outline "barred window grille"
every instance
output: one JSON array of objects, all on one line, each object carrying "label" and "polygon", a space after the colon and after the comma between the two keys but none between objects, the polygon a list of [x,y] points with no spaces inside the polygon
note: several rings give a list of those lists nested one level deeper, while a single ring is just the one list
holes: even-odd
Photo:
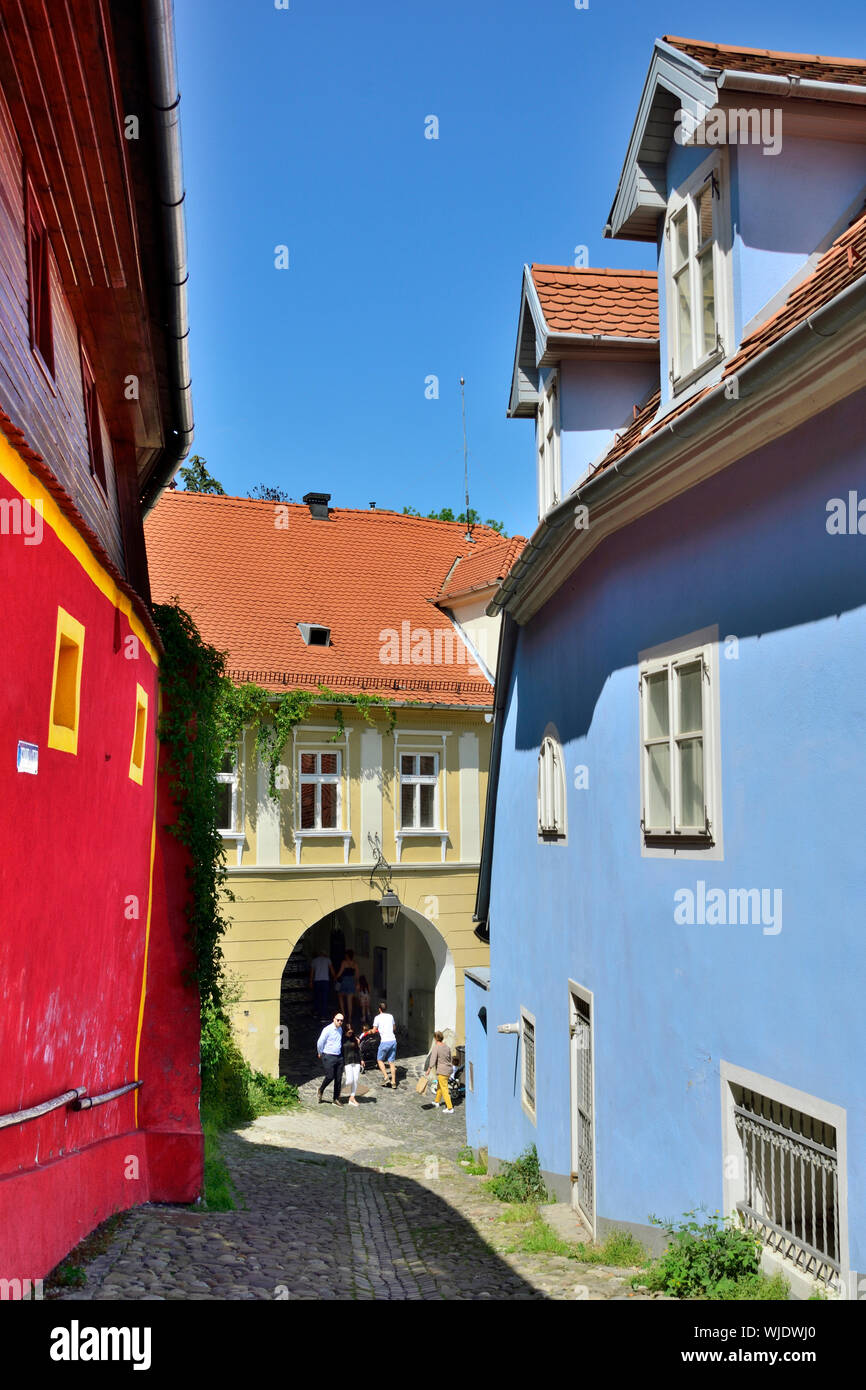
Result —
[{"label": "barred window grille", "polygon": [[523,1082],[524,1096],[527,1104],[534,1112],[536,1099],[535,1090],[535,1026],[524,1014],[523,1021]]},{"label": "barred window grille", "polygon": [[746,1225],[757,1232],[767,1247],[793,1262],[806,1274],[833,1288],[840,1284],[840,1259],[837,1140],[835,1127],[756,1092],[733,1085],[735,1126],[743,1148],[745,1197],[736,1205]]}]

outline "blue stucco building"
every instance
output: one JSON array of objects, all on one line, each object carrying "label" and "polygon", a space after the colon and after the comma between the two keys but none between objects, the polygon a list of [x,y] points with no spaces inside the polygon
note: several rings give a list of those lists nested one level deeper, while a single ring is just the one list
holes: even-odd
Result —
[{"label": "blue stucco building", "polygon": [[863,1006],[866,768],[866,64],[771,55],[671,39],[657,41],[606,234],[647,241],[656,260],[656,274],[534,266],[525,270],[509,414],[534,419],[540,524],[494,601],[503,614],[493,751],[477,919],[492,948],[490,974],[466,975],[469,1140],[496,1166],[534,1143],[549,1184],[597,1238],[616,1225],[652,1240],[651,1214],[675,1218],[701,1204],[739,1216],[762,1235],[765,1267],[781,1266],[797,1297],[820,1284],[842,1298],[866,1297],[866,1019]]}]

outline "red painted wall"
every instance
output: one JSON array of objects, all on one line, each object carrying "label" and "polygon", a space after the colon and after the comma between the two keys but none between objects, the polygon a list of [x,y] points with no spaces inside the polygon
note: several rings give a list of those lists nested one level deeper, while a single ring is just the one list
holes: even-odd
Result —
[{"label": "red painted wall", "polygon": [[[135,652],[129,622],[46,522],[39,544],[27,544],[23,535],[0,534],[0,1072],[0,1115],[34,1105],[79,1085],[94,1095],[134,1080],[150,892],[158,696],[158,669],[140,641]],[[90,1111],[58,1110],[40,1119],[0,1131],[0,1278],[42,1277],[75,1242],[112,1211],[152,1198],[192,1201],[201,1187],[202,1150],[198,1113],[198,999],[182,976],[189,959],[183,910],[186,892],[183,852],[162,827],[173,811],[161,775],[140,1060],[139,1123],[133,1094]],[[74,755],[47,747],[58,604],[85,626],[78,752]],[[144,779],[141,786],[128,777],[138,684],[149,697]],[[39,745],[38,775],[16,771],[18,740]],[[0,471],[0,499],[17,495]]]}]

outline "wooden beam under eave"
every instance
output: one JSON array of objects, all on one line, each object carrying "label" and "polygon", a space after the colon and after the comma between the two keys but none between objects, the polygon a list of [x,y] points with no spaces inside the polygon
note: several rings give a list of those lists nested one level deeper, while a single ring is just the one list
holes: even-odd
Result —
[{"label": "wooden beam under eave", "polygon": [[137,464],[135,447],[126,440],[117,439],[112,441],[113,445],[119,509],[128,581],[149,607],[151,603],[148,567],[138,483]]}]

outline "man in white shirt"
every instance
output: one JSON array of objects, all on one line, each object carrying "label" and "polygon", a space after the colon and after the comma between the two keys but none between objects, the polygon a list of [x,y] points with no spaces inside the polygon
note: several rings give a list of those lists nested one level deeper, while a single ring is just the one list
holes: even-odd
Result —
[{"label": "man in white shirt", "polygon": [[323,1064],[325,1075],[317,1091],[318,1103],[325,1103],[324,1091],[327,1085],[333,1083],[333,1103],[339,1104],[343,1066],[343,1013],[336,1013],[332,1023],[323,1029],[317,1041],[317,1054]]},{"label": "man in white shirt", "polygon": [[[383,1000],[378,1006],[378,1012],[375,1023],[380,1033],[380,1041],[377,1054],[377,1061],[384,1078],[382,1085],[396,1090],[396,1037],[394,1016],[386,1011],[386,1004]],[[388,1081],[386,1063],[390,1063],[391,1077],[390,1082]]]}]

